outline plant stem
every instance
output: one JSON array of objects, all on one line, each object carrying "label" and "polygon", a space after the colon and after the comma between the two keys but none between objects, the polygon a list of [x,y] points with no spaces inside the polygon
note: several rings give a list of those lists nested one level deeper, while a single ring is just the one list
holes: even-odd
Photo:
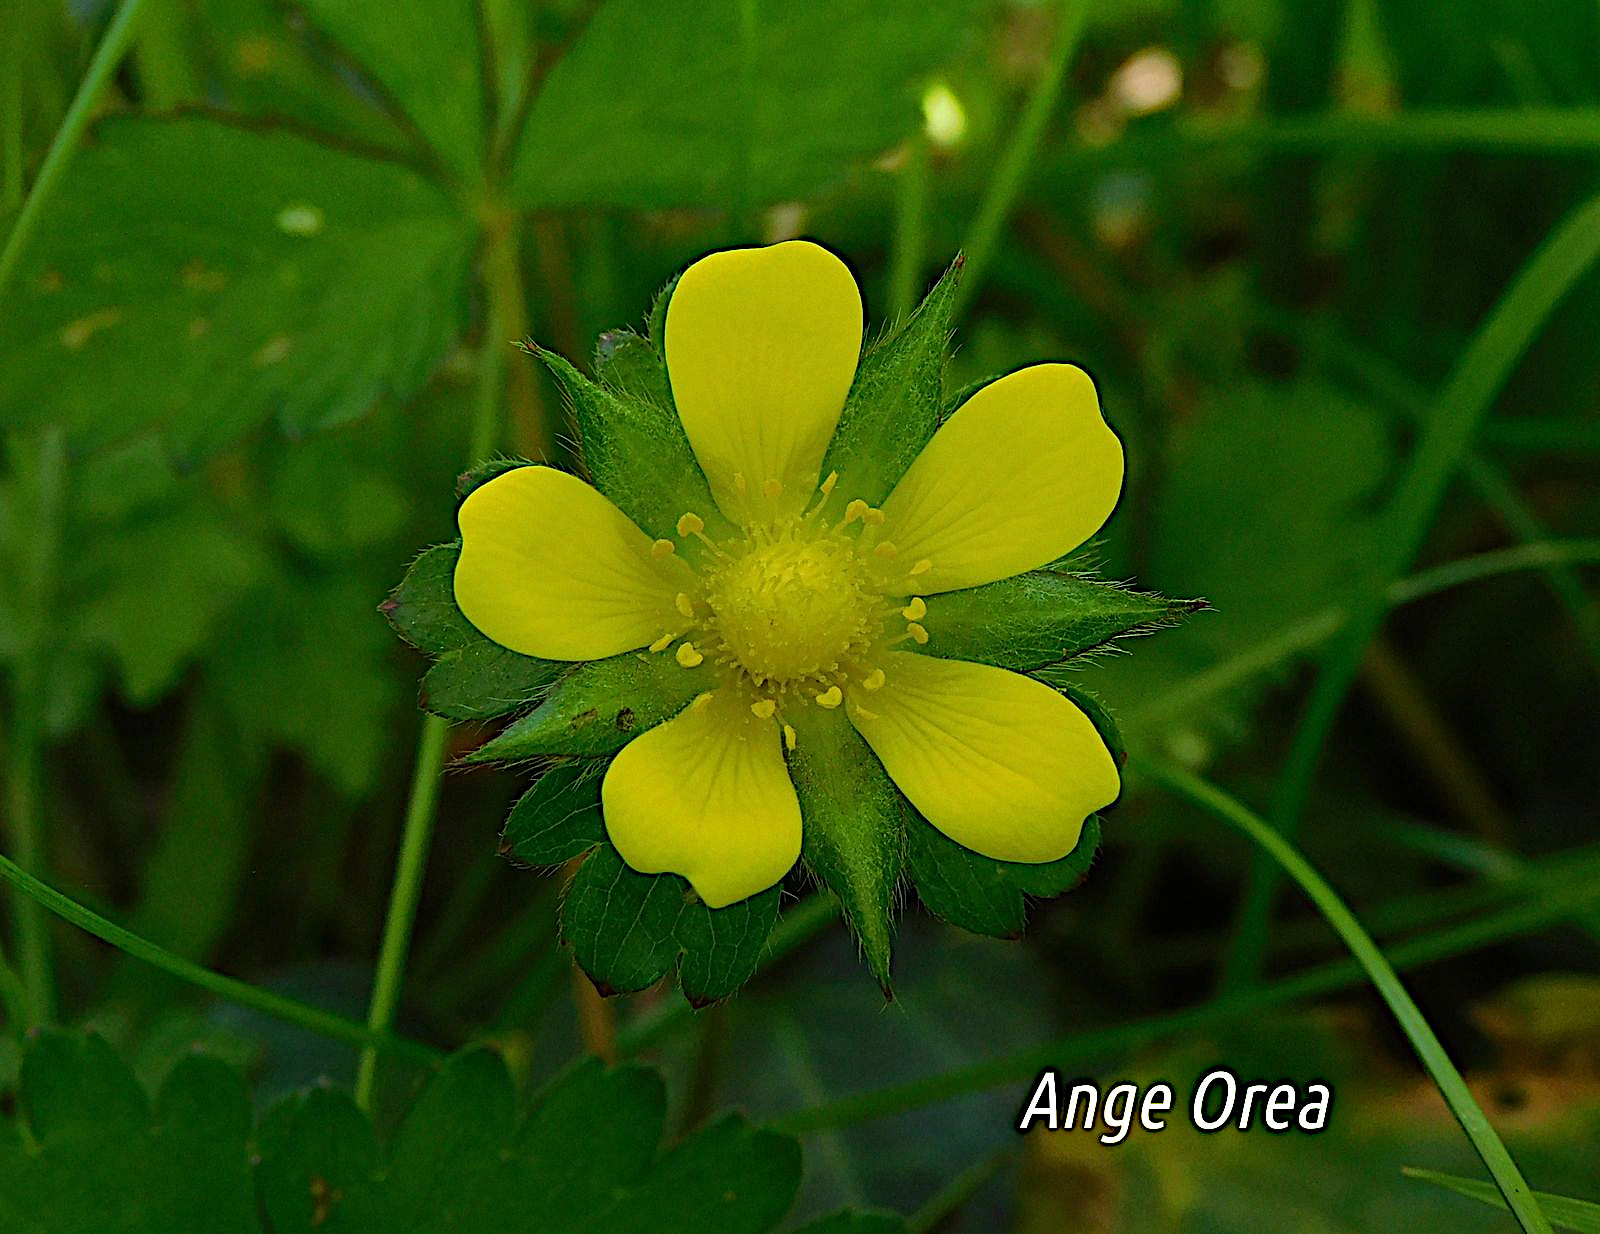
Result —
[{"label": "plant stem", "polygon": [[491,364],[496,374],[492,384],[494,402],[485,410],[490,395],[482,395],[472,443],[472,464],[481,461],[494,449],[501,436],[498,404],[503,383],[510,407],[514,441],[520,454],[535,460],[554,457],[554,438],[532,363],[514,363],[507,370],[502,367],[512,344],[528,337],[530,329],[518,231],[520,219],[513,211],[498,207],[491,210],[486,224],[483,269],[488,301],[488,320],[483,345],[493,353]]},{"label": "plant stem", "polygon": [[1185,770],[1148,757],[1141,761],[1141,768],[1159,784],[1240,830],[1298,885],[1340,937],[1391,1010],[1438,1089],[1481,1158],[1523,1230],[1531,1234],[1550,1234],[1550,1227],[1519,1170],[1426,1019],[1379,948],[1330,885],[1275,827],[1225,792]]},{"label": "plant stem", "polygon": [[967,1204],[1000,1170],[1017,1151],[1015,1143],[1001,1146],[951,1178],[922,1206],[907,1218],[905,1227],[907,1234],[929,1234],[948,1218]]},{"label": "plant stem", "polygon": [[1055,45],[1043,74],[1038,79],[995,169],[961,248],[966,260],[962,281],[956,292],[953,314],[959,316],[981,285],[1009,217],[1033,167],[1036,151],[1061,95],[1068,68],[1080,42],[1089,13],[1088,0],[1065,0],[1061,8]]},{"label": "plant stem", "polygon": [[144,0],[123,0],[95,52],[70,106],[57,131],[0,253],[0,306],[6,303],[10,280],[14,275],[25,247],[88,125],[103,90],[111,80],[131,41]]},{"label": "plant stem", "polygon": [[[1387,592],[1418,552],[1448,484],[1495,397],[1556,306],[1600,256],[1600,199],[1597,195],[1571,211],[1531,256],[1474,336],[1429,413],[1404,476],[1377,529],[1375,557],[1355,591],[1346,624],[1327,649],[1274,792],[1271,820],[1288,837],[1297,830],[1325,744],[1370,641],[1388,608]],[[1256,853],[1222,978],[1223,989],[1234,989],[1258,976],[1277,883],[1276,870],[1263,854]]]},{"label": "plant stem", "polygon": [[0,854],[0,879],[58,916],[120,950],[175,977],[239,1005],[353,1045],[366,1045],[425,1061],[437,1059],[439,1052],[425,1045],[384,1033],[376,1034],[356,1022],[217,973],[177,955],[89,909],[33,875],[8,858]]},{"label": "plant stem", "polygon": [[[850,1095],[825,1105],[799,1110],[774,1120],[773,1127],[798,1134],[891,1116],[1004,1084],[1026,1082],[1043,1067],[1084,1066],[1096,1060],[1183,1033],[1262,1014],[1272,1008],[1340,991],[1362,983],[1366,973],[1354,960],[1342,960],[1189,1007],[1115,1025],[1082,1031],[994,1058],[917,1079]],[[1600,904],[1600,881],[1587,869],[1578,879],[1541,882],[1521,904],[1395,945],[1389,951],[1390,962],[1400,971],[1467,953],[1478,948],[1543,929]]]},{"label": "plant stem", "polygon": [[916,307],[926,253],[926,221],[930,184],[930,164],[927,140],[919,133],[907,143],[904,166],[899,170],[895,222],[891,243],[888,289],[888,305],[893,320],[904,320]]},{"label": "plant stem", "polygon": [[[396,868],[379,955],[376,980],[367,1018],[368,1031],[374,1039],[387,1035],[393,1026],[435,818],[449,722],[439,716],[427,715],[423,719]],[[376,1076],[377,1051],[371,1044],[361,1051],[355,1088],[355,1102],[362,1109],[370,1112]]]}]

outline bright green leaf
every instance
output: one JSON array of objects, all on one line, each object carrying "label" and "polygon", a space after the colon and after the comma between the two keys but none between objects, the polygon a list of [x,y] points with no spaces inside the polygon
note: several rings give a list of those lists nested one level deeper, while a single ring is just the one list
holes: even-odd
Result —
[{"label": "bright green leaf", "polygon": [[[1583,1234],[1600,1234],[1600,1203],[1542,1192],[1533,1192],[1540,1208],[1553,1226]],[[1506,1205],[1504,1198],[1494,1183],[1427,1170],[1407,1167],[1402,1172],[1408,1177],[1435,1184],[1469,1198],[1504,1209]]]}]

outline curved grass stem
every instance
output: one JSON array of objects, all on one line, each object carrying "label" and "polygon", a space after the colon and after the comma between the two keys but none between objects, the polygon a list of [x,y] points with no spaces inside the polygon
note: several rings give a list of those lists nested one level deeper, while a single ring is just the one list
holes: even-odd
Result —
[{"label": "curved grass stem", "polygon": [[1142,770],[1159,784],[1238,829],[1298,885],[1340,937],[1390,1009],[1451,1110],[1481,1158],[1522,1229],[1529,1234],[1550,1234],[1551,1228],[1524,1178],[1423,1014],[1382,952],[1330,885],[1279,831],[1226,792],[1182,769],[1150,758],[1141,760]]},{"label": "curved grass stem", "polygon": [[438,1058],[438,1051],[420,1043],[369,1030],[359,1023],[212,971],[182,957],[104,917],[34,876],[9,858],[0,855],[0,880],[56,915],[126,953],[178,979],[208,991],[231,1002],[337,1040],[401,1054],[426,1062]]}]

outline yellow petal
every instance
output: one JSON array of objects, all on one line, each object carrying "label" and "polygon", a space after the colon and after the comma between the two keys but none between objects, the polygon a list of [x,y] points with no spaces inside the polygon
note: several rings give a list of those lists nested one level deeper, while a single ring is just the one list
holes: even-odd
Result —
[{"label": "yellow petal", "polygon": [[1087,716],[1073,703],[1034,679],[990,666],[899,651],[886,657],[886,686],[870,696],[870,711],[850,706],[850,718],[900,789],[930,823],[961,845],[996,860],[1039,863],[1060,859],[1075,848],[1085,817],[1115,801],[1121,783],[1115,761]]},{"label": "yellow petal", "polygon": [[702,696],[672,720],[648,730],[628,744],[614,760],[601,786],[604,820],[610,839],[629,866],[643,873],[673,872],[686,878],[707,905],[716,909],[763,891],[780,881],[798,860],[801,842],[801,810],[780,749],[780,729],[773,719],[756,717],[732,691]]},{"label": "yellow petal", "polygon": [[673,607],[675,589],[666,565],[652,555],[652,541],[603,495],[572,475],[539,465],[509,470],[469,494],[457,514],[463,546],[454,576],[454,597],[466,618],[490,639],[523,654],[555,660],[596,660],[649,645],[669,627],[681,627]]},{"label": "yellow petal", "polygon": [[1122,445],[1102,418],[1092,380],[1082,369],[1066,364],[1042,364],[1019,370],[980,389],[941,426],[884,503],[885,535],[896,544],[900,562],[931,561],[931,567],[917,579],[915,591],[925,594],[973,586],[1012,576],[1048,563],[1079,546],[1099,529],[1118,502],[1123,476]]},{"label": "yellow petal", "polygon": [[665,355],[675,402],[688,438],[722,510],[737,523],[798,509],[809,500],[853,377],[861,347],[863,315],[860,293],[849,269],[832,252],[804,240],[710,254],[685,271],[671,295],[665,326]]}]

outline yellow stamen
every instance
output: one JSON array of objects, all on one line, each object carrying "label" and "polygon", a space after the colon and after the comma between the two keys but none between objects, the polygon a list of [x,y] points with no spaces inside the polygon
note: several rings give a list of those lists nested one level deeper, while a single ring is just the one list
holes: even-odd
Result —
[{"label": "yellow stamen", "polygon": [[676,637],[673,633],[669,632],[664,634],[649,646],[649,651],[653,653],[658,653],[666,649],[673,642]]},{"label": "yellow stamen", "polygon": [[711,705],[713,700],[713,694],[708,691],[697,695],[690,705],[692,709],[699,711],[703,711]]},{"label": "yellow stamen", "polygon": [[927,572],[932,566],[931,560],[925,558],[919,560],[913,565],[908,573],[910,577],[915,577]]},{"label": "yellow stamen", "polygon": [[775,714],[776,706],[775,700],[771,698],[764,698],[750,704],[750,710],[755,717],[762,719],[770,718]]},{"label": "yellow stamen", "polygon": [[863,517],[870,507],[864,500],[857,498],[848,503],[845,510],[843,522],[847,525],[852,522]]},{"label": "yellow stamen", "polygon": [[748,483],[745,475],[741,472],[735,472],[733,476],[733,483],[735,488],[740,495],[746,494],[748,489]]},{"label": "yellow stamen", "polygon": [[928,612],[925,600],[921,597],[915,597],[901,610],[902,616],[909,621],[920,621]]},{"label": "yellow stamen", "polygon": [[875,668],[862,680],[861,685],[865,691],[875,691],[883,687],[886,681],[886,676],[882,668]]},{"label": "yellow stamen", "polygon": [[762,490],[763,496],[769,500],[774,500],[783,494],[783,485],[781,481],[775,478],[770,478],[764,482]]},{"label": "yellow stamen", "polygon": [[652,543],[651,554],[654,559],[661,560],[673,555],[675,551],[675,545],[670,539],[657,539]]},{"label": "yellow stamen", "polygon": [[861,516],[864,523],[874,526],[881,526],[885,521],[886,517],[882,510],[873,507],[869,507],[863,511]]},{"label": "yellow stamen", "polygon": [[827,690],[816,695],[814,701],[820,706],[826,709],[833,709],[838,707],[843,700],[842,691],[838,685],[833,685]]},{"label": "yellow stamen", "polygon": [[676,653],[676,660],[683,668],[693,668],[699,666],[704,660],[703,654],[696,650],[692,642],[686,641],[679,646]]},{"label": "yellow stamen", "polygon": [[687,594],[680,592],[675,596],[675,607],[684,617],[692,619],[695,615],[693,602]]},{"label": "yellow stamen", "polygon": [[785,746],[787,750],[792,751],[795,749],[797,742],[797,735],[795,729],[788,724],[784,724],[782,729]]},{"label": "yellow stamen", "polygon": [[[923,626],[915,622],[910,622],[907,626],[907,632],[916,643],[924,646],[929,640],[929,634]],[[682,657],[680,649],[680,661]]]},{"label": "yellow stamen", "polygon": [[879,714],[857,704],[853,704],[852,708],[852,712],[855,716],[869,721],[874,720],[879,718]]},{"label": "yellow stamen", "polygon": [[891,542],[885,541],[878,544],[873,550],[875,555],[882,560],[889,561],[893,560],[898,554],[898,548]]},{"label": "yellow stamen", "polygon": [[828,476],[819,486],[819,490],[824,497],[830,496],[838,481],[839,476],[837,471],[832,471]]},{"label": "yellow stamen", "polygon": [[679,537],[696,535],[704,531],[705,526],[704,519],[692,512],[685,512],[678,520],[676,526]]}]

